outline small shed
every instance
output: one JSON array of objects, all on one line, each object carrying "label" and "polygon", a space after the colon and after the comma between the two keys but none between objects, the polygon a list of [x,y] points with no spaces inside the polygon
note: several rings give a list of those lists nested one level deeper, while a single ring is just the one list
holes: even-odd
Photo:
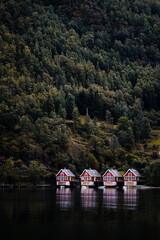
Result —
[{"label": "small shed", "polygon": [[101,180],[101,175],[96,171],[98,170],[93,169],[89,168],[91,169],[85,169],[80,176],[81,182],[81,186],[94,186],[98,185],[95,183],[99,183]]},{"label": "small shed", "polygon": [[69,169],[63,168],[65,169],[62,169],[57,173],[56,178],[56,185],[59,186],[71,186],[73,181],[75,180],[75,176]]},{"label": "small shed", "polygon": [[137,186],[138,182],[140,181],[141,175],[137,170],[132,168],[133,169],[128,169],[126,173],[123,175],[124,179],[124,185],[127,186]]},{"label": "small shed", "polygon": [[103,174],[103,185],[106,186],[117,186],[117,183],[120,181],[122,181],[122,176],[117,170],[109,169]]}]

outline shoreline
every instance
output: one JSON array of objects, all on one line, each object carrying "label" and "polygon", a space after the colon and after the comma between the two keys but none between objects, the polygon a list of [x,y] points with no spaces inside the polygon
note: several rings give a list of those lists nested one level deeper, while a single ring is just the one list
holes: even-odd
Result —
[{"label": "shoreline", "polygon": [[[46,188],[44,189],[48,188],[52,189],[53,188],[59,188],[54,184],[35,184],[37,185],[31,184],[13,184],[1,183],[0,185],[0,189],[4,189],[2,188],[8,189],[6,188],[11,189],[31,189]],[[149,189],[160,189],[160,185],[159,187],[157,186],[152,186],[142,185],[138,185],[133,187],[134,186],[127,187],[125,189],[141,189],[143,190],[144,188],[144,190]],[[70,187],[73,188],[79,188],[80,186],[76,185],[78,186]],[[124,190],[125,185],[124,187],[123,185],[122,189]]]},{"label": "shoreline", "polygon": [[50,184],[35,184],[37,185],[31,184],[8,184],[2,183],[4,184],[0,184],[0,189],[3,188],[10,188],[14,189],[15,187],[15,189],[19,188],[17,189],[28,188],[28,189],[35,188],[53,188],[57,186]]}]

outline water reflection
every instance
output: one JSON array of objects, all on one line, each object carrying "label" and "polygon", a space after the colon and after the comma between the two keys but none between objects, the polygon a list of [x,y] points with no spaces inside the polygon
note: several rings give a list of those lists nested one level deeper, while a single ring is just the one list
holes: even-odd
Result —
[{"label": "water reflection", "polygon": [[96,198],[97,198],[96,194],[96,190],[92,188],[83,188],[82,186],[81,191],[81,203],[82,207],[87,209],[94,208],[96,205]]},{"label": "water reflection", "polygon": [[56,191],[56,205],[57,203],[60,207],[60,208],[64,210],[71,207],[72,201],[71,189],[69,188],[65,188],[65,187],[63,188],[57,188]]},{"label": "water reflection", "polygon": [[50,207],[50,205],[48,201],[46,201],[46,197],[47,195],[45,191],[38,191],[40,190],[34,191],[30,190],[30,191],[25,190],[21,189],[22,190],[12,191],[3,191],[5,192],[0,191],[0,197],[1,195],[0,202],[0,215],[3,215],[4,219],[7,219],[12,222],[14,218],[15,219],[21,222],[22,219],[31,217],[31,221],[39,221],[40,217],[41,216],[45,215],[45,214],[48,210]]},{"label": "water reflection", "polygon": [[103,203],[105,207],[109,208],[116,209],[118,205],[118,190],[114,188],[105,188],[103,191]]},{"label": "water reflection", "polygon": [[107,188],[103,190],[98,188],[98,190],[89,188],[87,189],[81,188],[75,189],[63,188],[65,189],[27,190],[23,189],[11,191],[0,191],[0,224],[1,236],[5,235],[5,238],[18,240],[35,238],[44,239],[54,233],[54,236],[59,236],[60,239],[67,238],[71,240],[84,238],[85,239],[91,238],[92,240],[96,240],[102,238],[123,239],[129,236],[130,240],[145,237],[145,239],[152,239],[154,235],[155,239],[160,239],[160,189],[140,190],[142,189],[131,188],[124,190],[111,189]]},{"label": "water reflection", "polygon": [[127,188],[129,189],[125,189],[124,192],[124,204],[125,208],[133,210],[136,210],[138,206],[138,198],[139,198],[137,189],[135,188]]}]

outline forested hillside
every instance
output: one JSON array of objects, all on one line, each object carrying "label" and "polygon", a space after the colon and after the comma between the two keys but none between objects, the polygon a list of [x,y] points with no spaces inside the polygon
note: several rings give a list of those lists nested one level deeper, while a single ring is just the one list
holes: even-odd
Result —
[{"label": "forested hillside", "polygon": [[96,168],[101,174],[109,167],[114,167],[123,172],[129,167],[134,167],[142,173],[147,183],[156,185],[160,178],[160,162],[154,152],[158,152],[160,145],[160,134],[159,129],[160,119],[160,0],[38,0],[1,0],[0,5],[0,181],[11,182],[38,181],[43,177],[49,181],[58,170],[63,167],[68,167],[78,176],[84,168],[89,167]]}]

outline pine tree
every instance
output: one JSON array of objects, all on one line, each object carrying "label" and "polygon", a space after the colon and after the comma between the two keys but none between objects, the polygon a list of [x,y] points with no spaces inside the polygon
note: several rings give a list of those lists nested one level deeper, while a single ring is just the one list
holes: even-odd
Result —
[{"label": "pine tree", "polygon": [[144,117],[142,120],[141,136],[142,139],[149,138],[151,137],[151,128],[150,123],[147,117]]}]

